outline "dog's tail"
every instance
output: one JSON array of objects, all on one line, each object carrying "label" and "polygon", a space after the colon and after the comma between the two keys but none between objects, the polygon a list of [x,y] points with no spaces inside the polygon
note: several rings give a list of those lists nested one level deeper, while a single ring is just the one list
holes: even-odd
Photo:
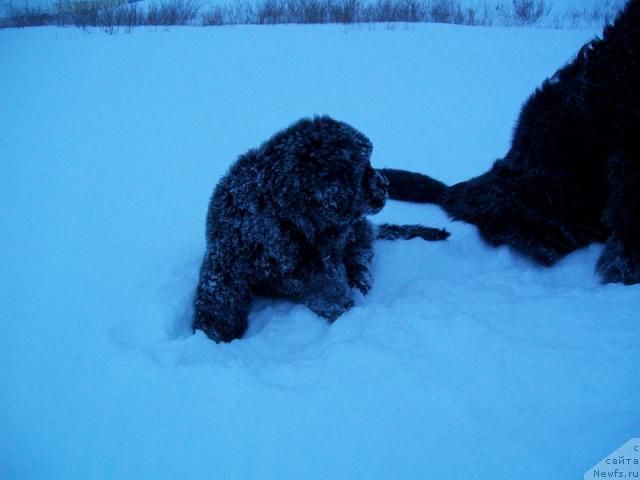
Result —
[{"label": "dog's tail", "polygon": [[390,169],[379,169],[378,171],[389,180],[388,194],[390,199],[424,203],[432,203],[441,205],[444,199],[444,195],[449,187],[443,183],[426,175],[402,170]]},{"label": "dog's tail", "polygon": [[382,224],[377,226],[376,239],[391,240],[421,238],[428,241],[437,241],[444,240],[450,236],[449,232],[443,229],[439,229],[420,225],[404,225]]}]

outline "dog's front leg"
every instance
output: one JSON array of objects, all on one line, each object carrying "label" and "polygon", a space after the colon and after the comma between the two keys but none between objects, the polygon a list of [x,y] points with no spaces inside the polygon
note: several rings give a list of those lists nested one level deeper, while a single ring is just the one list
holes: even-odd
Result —
[{"label": "dog's front leg", "polygon": [[202,330],[208,337],[217,342],[227,342],[242,337],[247,328],[247,318],[251,304],[251,290],[246,279],[229,272],[222,272],[217,269],[212,255],[208,251],[204,257],[200,273],[200,277],[194,301],[195,312],[193,322],[193,329]]},{"label": "dog's front leg", "polygon": [[348,240],[343,256],[349,286],[357,288],[365,295],[369,292],[373,285],[373,277],[370,271],[371,264],[373,256],[373,250],[372,246],[374,238],[373,226],[366,220],[362,220],[354,226],[352,235]]},{"label": "dog's front leg", "polygon": [[347,273],[343,263],[326,263],[323,271],[316,272],[310,277],[306,287],[306,293],[303,303],[320,316],[332,322],[336,319],[343,313],[351,308],[354,303],[351,297],[351,291],[347,279]]}]

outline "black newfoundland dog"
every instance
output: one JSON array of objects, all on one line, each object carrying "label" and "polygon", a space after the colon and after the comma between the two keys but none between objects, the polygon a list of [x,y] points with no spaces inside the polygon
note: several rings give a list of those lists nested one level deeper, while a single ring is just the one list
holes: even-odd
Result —
[{"label": "black newfoundland dog", "polygon": [[596,266],[603,282],[640,283],[640,0],[630,0],[612,25],[605,28],[602,38],[591,41],[582,48],[575,59],[542,84],[524,105],[514,132],[511,149],[484,174],[449,187],[425,175],[396,170],[381,170],[390,181],[389,196],[394,199],[439,204],[454,219],[469,222],[477,226],[482,237],[492,245],[506,244],[543,265],[551,265],[566,254],[593,242],[607,242]]},{"label": "black newfoundland dog", "polygon": [[210,201],[206,224],[207,246],[202,265],[194,303],[195,309],[193,328],[202,330],[213,340],[226,342],[242,337],[247,327],[247,318],[253,296],[260,295],[289,299],[303,303],[320,316],[332,321],[352,306],[351,288],[357,288],[365,295],[372,286],[370,267],[373,238],[390,239],[419,237],[429,240],[443,240],[449,235],[445,231],[416,225],[410,226],[382,225],[376,228],[364,216],[380,211],[387,199],[387,181],[369,165],[372,145],[364,135],[348,125],[325,117],[301,120],[273,137],[261,146],[241,156],[217,186]]}]

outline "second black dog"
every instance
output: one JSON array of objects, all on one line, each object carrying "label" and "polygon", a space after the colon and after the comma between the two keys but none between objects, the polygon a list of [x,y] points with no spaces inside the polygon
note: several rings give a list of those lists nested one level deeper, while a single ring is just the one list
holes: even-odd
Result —
[{"label": "second black dog", "polygon": [[631,0],[612,25],[605,28],[602,38],[591,41],[582,48],[575,59],[542,84],[524,105],[517,123],[510,151],[485,174],[449,187],[425,175],[397,170],[381,170],[390,182],[390,198],[440,204],[451,217],[477,225],[482,237],[492,245],[508,245],[543,265],[551,265],[565,255],[592,242],[607,242],[597,266],[603,282],[640,283],[640,0]]}]

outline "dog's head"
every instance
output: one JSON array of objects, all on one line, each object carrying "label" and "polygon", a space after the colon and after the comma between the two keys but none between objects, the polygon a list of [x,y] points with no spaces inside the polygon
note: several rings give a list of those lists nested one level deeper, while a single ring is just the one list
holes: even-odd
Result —
[{"label": "dog's head", "polygon": [[270,194],[283,218],[301,217],[319,228],[327,228],[350,223],[366,215],[376,213],[384,206],[387,196],[387,180],[370,165],[372,146],[367,137],[352,127],[325,116],[301,120],[278,134],[259,148],[258,154],[264,161],[265,179],[271,190]]}]

